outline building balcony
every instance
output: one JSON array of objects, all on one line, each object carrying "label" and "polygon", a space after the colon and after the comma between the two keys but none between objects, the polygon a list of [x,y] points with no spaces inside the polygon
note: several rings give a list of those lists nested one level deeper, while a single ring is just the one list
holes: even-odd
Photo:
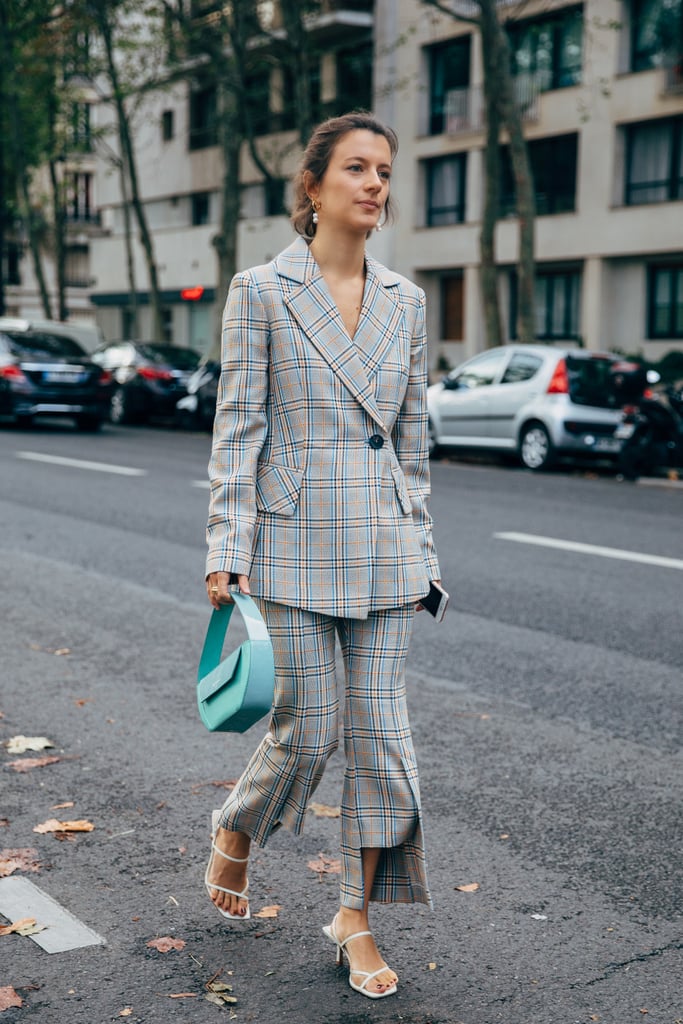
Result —
[{"label": "building balcony", "polygon": [[675,63],[668,66],[664,69],[664,93],[668,95],[675,94],[683,94],[683,57]]},{"label": "building balcony", "polygon": [[[483,131],[486,124],[483,89],[481,85],[451,90],[446,93],[444,111],[444,132],[450,136]],[[539,120],[541,83],[537,76],[524,74],[514,77],[515,97],[524,122],[534,122]]]}]

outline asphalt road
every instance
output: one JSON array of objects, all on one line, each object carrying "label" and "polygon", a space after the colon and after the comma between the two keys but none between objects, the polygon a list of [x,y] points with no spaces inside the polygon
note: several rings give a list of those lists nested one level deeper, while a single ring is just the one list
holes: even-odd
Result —
[{"label": "asphalt road", "polygon": [[[280,915],[229,928],[212,908],[202,889],[211,807],[218,806],[258,738],[259,726],[243,737],[206,734],[195,712],[193,682],[208,611],[202,586],[208,438],[155,429],[110,429],[93,438],[51,426],[29,432],[0,430],[0,742],[20,734],[50,738],[59,761],[21,773],[8,764],[20,758],[1,749],[0,850],[34,848],[41,869],[24,875],[107,940],[106,944],[48,955],[30,937],[0,934],[0,985],[16,988],[25,1005],[2,1012],[2,1021],[96,1024],[123,1019],[142,1022],[237,1020],[262,1023],[569,1024],[588,1022],[674,1024],[683,1020],[681,800],[683,489],[630,486],[607,476],[565,473],[537,476],[509,468],[443,462],[433,465],[433,507],[444,582],[453,596],[444,624],[417,617],[407,679],[423,795],[434,909],[380,906],[374,915],[379,942],[402,979],[398,996],[372,1003],[351,992],[319,930],[336,909],[337,877],[313,872],[307,862],[337,855],[338,820],[310,815],[302,838],[278,832],[249,866],[253,909],[278,904]],[[61,842],[32,828],[53,816],[92,821],[95,830]],[[339,802],[340,754],[331,762],[315,799],[327,806]],[[220,1008],[205,999],[207,982],[218,974],[237,1002]],[[164,935],[184,941],[184,947],[163,954],[146,943]],[[476,883],[475,893],[454,888]]]}]

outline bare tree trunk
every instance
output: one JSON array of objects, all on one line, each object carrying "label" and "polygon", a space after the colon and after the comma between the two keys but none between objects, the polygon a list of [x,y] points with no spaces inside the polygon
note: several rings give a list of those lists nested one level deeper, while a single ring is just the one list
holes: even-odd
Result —
[{"label": "bare tree trunk", "polygon": [[68,317],[68,309],[66,303],[65,265],[65,255],[66,247],[65,243],[66,221],[61,183],[59,179],[55,160],[51,159],[49,163],[49,171],[52,191],[53,211],[54,248],[57,302],[57,319],[64,322]]},{"label": "bare tree trunk", "polygon": [[240,206],[239,172],[240,156],[243,138],[240,128],[240,119],[235,93],[230,89],[223,88],[219,93],[220,107],[218,130],[220,146],[224,161],[221,194],[221,216],[219,230],[213,240],[218,262],[217,289],[218,301],[216,322],[211,345],[206,359],[220,362],[221,352],[221,331],[222,309],[228,289],[237,268],[237,243]]},{"label": "bare tree trunk", "polygon": [[117,123],[121,148],[121,156],[124,162],[131,190],[131,200],[140,233],[140,241],[143,248],[149,279],[150,302],[153,321],[153,336],[158,339],[162,339],[163,329],[162,306],[152,238],[148,227],[146,215],[141,199],[137,171],[137,166],[128,117],[115,59],[111,25],[106,0],[99,0],[93,6],[96,23],[105,47],[107,73],[112,91],[112,98],[117,112]]},{"label": "bare tree trunk", "polygon": [[124,234],[124,239],[129,290],[130,331],[131,339],[136,340],[139,335],[137,289],[135,275],[135,267],[132,240],[132,229],[128,191],[128,184],[123,161],[119,161],[118,165],[119,169],[121,193],[123,200]]},{"label": "bare tree trunk", "polygon": [[505,340],[503,332],[498,285],[498,274],[495,255],[495,231],[499,216],[500,190],[500,171],[501,167],[499,143],[500,127],[500,115],[495,88],[495,78],[489,65],[492,58],[491,27],[483,17],[481,27],[483,57],[485,70],[483,87],[486,115],[486,143],[484,153],[484,170],[485,174],[484,197],[480,238],[480,284],[484,317],[486,345],[492,347],[503,344]]},{"label": "bare tree trunk", "polygon": [[297,129],[301,145],[306,146],[313,127],[313,113],[310,86],[310,36],[305,27],[303,20],[308,8],[312,7],[311,3],[303,4],[298,0],[281,0],[280,7],[287,40],[287,46],[290,54],[289,63],[294,75],[295,89],[294,103]]}]

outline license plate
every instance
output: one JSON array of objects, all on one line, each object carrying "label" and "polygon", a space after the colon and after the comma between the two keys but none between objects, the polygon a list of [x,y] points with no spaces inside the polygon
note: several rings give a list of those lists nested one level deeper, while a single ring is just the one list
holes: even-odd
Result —
[{"label": "license plate", "polygon": [[45,371],[43,374],[43,382],[47,384],[77,384],[86,380],[88,376],[86,372],[80,371]]},{"label": "license plate", "polygon": [[611,438],[597,438],[592,450],[597,451],[611,453],[620,451],[621,445],[621,441],[615,436]]},{"label": "license plate", "polygon": [[635,430],[635,424],[625,423],[618,426],[615,430],[614,437],[620,440],[627,440],[631,438]]}]

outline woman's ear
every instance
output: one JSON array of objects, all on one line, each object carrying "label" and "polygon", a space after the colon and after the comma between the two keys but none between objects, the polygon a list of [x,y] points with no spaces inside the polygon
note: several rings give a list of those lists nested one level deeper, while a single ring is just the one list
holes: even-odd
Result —
[{"label": "woman's ear", "polygon": [[316,199],[319,191],[319,184],[315,179],[311,171],[307,170],[303,174],[303,182],[306,193],[311,200]]}]

